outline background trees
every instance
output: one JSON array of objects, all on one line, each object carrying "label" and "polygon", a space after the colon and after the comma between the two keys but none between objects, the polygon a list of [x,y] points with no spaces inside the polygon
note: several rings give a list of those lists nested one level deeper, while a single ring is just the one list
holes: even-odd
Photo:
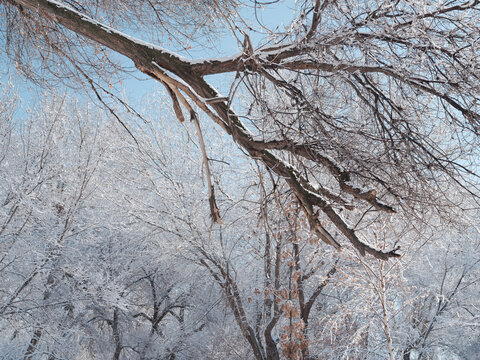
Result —
[{"label": "background trees", "polygon": [[152,195],[148,176],[139,177],[143,164],[131,162],[132,151],[139,150],[120,133],[118,137],[111,137],[116,130],[109,125],[102,114],[87,104],[81,105],[65,97],[54,96],[26,118],[16,119],[8,112],[3,112],[3,141],[2,170],[1,299],[0,317],[2,346],[1,357],[14,359],[63,358],[87,357],[92,358],[171,358],[184,352],[202,354],[202,348],[187,340],[206,327],[201,312],[206,312],[212,304],[193,301],[197,293],[201,294],[204,281],[193,276],[186,263],[171,257],[176,248],[167,248],[168,240],[158,236],[158,230],[148,226],[136,212],[148,213],[139,201],[143,191],[145,201]]},{"label": "background trees", "polygon": [[[456,237],[420,221],[414,224],[409,218],[392,223],[386,218],[359,230],[380,250],[392,239],[411,246],[399,263],[358,257],[353,251],[338,253],[311,234],[307,219],[285,185],[256,163],[241,161],[235,151],[225,152],[224,137],[207,149],[212,161],[218,206],[223,209],[222,226],[212,226],[208,213],[209,205],[201,175],[202,156],[197,144],[189,139],[195,132],[195,125],[170,123],[167,114],[164,119],[146,117],[145,131],[136,131],[136,142],[116,123],[112,123],[87,104],[80,106],[67,98],[54,97],[29,118],[14,117],[5,112],[4,151],[2,232],[2,357],[17,359],[64,358],[208,358],[393,358],[446,353],[471,358],[478,335],[476,293],[478,278],[478,237],[474,229]],[[166,142],[166,134],[182,134]],[[214,129],[204,129],[207,134],[217,135]]]}]

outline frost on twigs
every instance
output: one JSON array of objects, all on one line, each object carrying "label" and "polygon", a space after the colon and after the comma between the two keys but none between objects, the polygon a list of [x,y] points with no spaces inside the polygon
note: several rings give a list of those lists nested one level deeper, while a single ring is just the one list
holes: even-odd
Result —
[{"label": "frost on twigs", "polygon": [[[182,107],[191,113],[193,103],[224,130],[240,148],[253,158],[261,160],[275,175],[288,183],[309,218],[318,210],[360,252],[383,258],[398,256],[396,250],[380,252],[359,241],[354,230],[338,213],[372,212],[393,213],[400,207],[412,214],[426,204],[442,211],[450,206],[449,187],[455,186],[466,195],[478,198],[478,180],[472,155],[478,147],[479,91],[480,69],[474,65],[478,56],[478,1],[457,4],[425,1],[387,3],[373,2],[345,6],[337,2],[304,2],[300,16],[284,34],[272,32],[262,46],[257,46],[235,16],[225,21],[239,41],[240,54],[203,60],[189,60],[173,52],[131,37],[113,26],[106,25],[62,3],[43,0],[10,0],[15,4],[35,14],[38,28],[46,18],[60,29],[66,28],[80,36],[74,39],[69,32],[63,33],[62,41],[83,47],[82,37],[106,47],[131,59],[139,70],[164,84],[172,100],[173,108],[179,120],[184,121]],[[224,98],[207,82],[206,75],[234,73],[230,94]],[[219,219],[206,152],[202,150],[209,189],[209,201],[214,222]],[[322,234],[312,217],[313,231]],[[323,238],[331,244],[336,244],[324,233]],[[136,9],[141,20],[142,8]],[[52,49],[48,41],[44,45]]]}]

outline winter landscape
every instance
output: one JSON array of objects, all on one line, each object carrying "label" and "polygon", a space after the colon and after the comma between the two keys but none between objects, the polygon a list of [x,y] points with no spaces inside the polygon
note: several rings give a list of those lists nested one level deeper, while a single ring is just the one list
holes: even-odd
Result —
[{"label": "winter landscape", "polygon": [[0,0],[0,355],[1,360],[107,359],[122,360],[252,359],[257,360],[480,360],[480,0],[45,0]]}]

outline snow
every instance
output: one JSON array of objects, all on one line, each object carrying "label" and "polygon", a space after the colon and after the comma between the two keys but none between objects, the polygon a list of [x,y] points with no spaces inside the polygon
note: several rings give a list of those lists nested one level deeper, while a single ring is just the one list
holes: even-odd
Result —
[{"label": "snow", "polygon": [[66,11],[75,13],[77,15],[82,18],[82,20],[89,22],[99,27],[103,30],[109,33],[117,35],[125,38],[139,45],[144,46],[149,48],[166,54],[186,63],[192,64],[192,61],[175,53],[164,48],[151,43],[149,43],[139,39],[126,34],[111,27],[89,17],[79,12],[67,5],[62,4],[54,0],[45,0],[49,3],[57,7]]},{"label": "snow", "polygon": [[242,56],[242,53],[237,53],[237,54],[230,56],[226,57],[210,58],[202,58],[195,60],[188,60],[190,64],[195,65],[207,64],[218,63],[233,61],[237,59]]}]

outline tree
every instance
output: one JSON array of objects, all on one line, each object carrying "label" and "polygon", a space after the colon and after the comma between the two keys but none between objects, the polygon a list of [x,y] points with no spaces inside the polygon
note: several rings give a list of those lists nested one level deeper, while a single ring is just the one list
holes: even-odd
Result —
[{"label": "tree", "polygon": [[[195,274],[191,264],[175,256],[176,250],[167,234],[148,221],[151,209],[148,200],[156,195],[152,182],[167,190],[169,185],[176,186],[181,175],[165,161],[162,165],[166,179],[151,178],[153,164],[166,159],[157,150],[153,159],[146,139],[142,152],[138,152],[137,144],[125,134],[120,132],[107,121],[101,111],[63,96],[50,95],[35,111],[26,110],[23,116],[13,116],[16,97],[6,90],[2,102],[3,110],[0,115],[2,143],[0,161],[2,185],[0,189],[0,357],[30,360],[42,358],[110,358],[167,359],[205,352],[210,338],[202,341],[204,327],[211,324],[205,317],[211,310],[212,305],[204,291],[206,280]],[[167,208],[158,207],[155,212],[157,219],[160,211],[167,213]],[[166,133],[167,126],[162,126],[162,134]],[[148,136],[158,135],[151,131]]]},{"label": "tree", "polygon": [[[65,300],[51,295],[56,293],[65,275],[61,269],[62,256],[86,223],[81,210],[88,198],[97,167],[104,153],[95,141],[99,130],[94,126],[86,126],[89,119],[71,104],[71,117],[64,116],[65,98],[57,98],[58,102],[43,103],[42,110],[19,122],[16,118],[3,122],[9,132],[3,135],[10,140],[3,142],[2,181],[2,230],[0,235],[2,240],[2,292],[0,308],[0,317],[2,325],[16,318],[15,326],[11,327],[13,338],[19,333],[31,331],[28,349],[24,353],[26,359],[30,359],[47,323],[44,317],[48,306],[68,308],[72,298]],[[25,322],[22,315],[31,320]]]},{"label": "tree", "polygon": [[[419,218],[428,206],[446,213],[451,206],[462,206],[463,198],[450,195],[458,191],[464,195],[477,197],[477,176],[474,172],[479,129],[479,93],[478,40],[479,1],[443,1],[353,2],[305,1],[297,3],[290,27],[283,31],[267,31],[268,35],[257,47],[252,42],[249,29],[235,8],[236,2],[204,2],[174,1],[58,2],[47,0],[10,0],[2,2],[6,19],[2,31],[8,53],[25,74],[35,79],[44,78],[46,69],[57,79],[77,75],[91,87],[99,99],[109,91],[101,82],[120,69],[107,49],[131,59],[138,70],[162,83],[170,96],[178,119],[197,119],[197,110],[201,110],[228,134],[249,156],[260,160],[274,173],[286,182],[303,210],[311,228],[320,239],[336,248],[342,248],[340,237],[331,234],[338,232],[362,254],[368,253],[382,259],[400,256],[396,248],[376,249],[368,242],[361,241],[353,225],[375,212],[393,213],[399,211]],[[190,60],[163,48],[143,42],[120,32],[124,31],[159,40],[158,28],[176,37],[186,48],[185,42],[199,40],[193,34],[206,34],[215,28],[219,21],[238,38],[241,54],[225,58]],[[235,73],[228,96],[221,96],[205,78],[209,75]],[[220,222],[212,182],[209,182],[210,206],[213,219]]]},{"label": "tree", "polygon": [[[346,249],[340,254],[309,232],[308,220],[287,185],[256,160],[245,161],[239,153],[228,150],[228,139],[211,126],[203,126],[204,134],[218,140],[205,148],[212,162],[212,174],[223,224],[213,227],[208,216],[209,199],[196,196],[202,191],[205,174],[200,174],[204,154],[191,138],[197,124],[172,122],[174,115],[165,110],[159,120],[155,109],[165,100],[154,94],[155,106],[135,131],[135,140],[89,105],[50,95],[40,108],[15,117],[11,113],[15,97],[9,95],[1,102],[7,110],[0,113],[2,141],[0,203],[1,242],[0,331],[0,357],[29,359],[78,357],[125,359],[252,358],[267,359],[350,358],[375,359],[393,357],[415,358],[416,353],[425,358],[436,352],[472,358],[478,331],[478,300],[475,292],[479,277],[478,233],[465,226],[451,236],[441,218],[430,215],[431,226],[408,218],[383,216],[358,223],[357,232],[380,250],[397,241],[410,246],[400,261],[366,258]],[[126,118],[131,127],[134,119]]]},{"label": "tree", "polygon": [[[423,359],[442,352],[451,358],[460,357],[467,358],[475,357],[476,350],[475,346],[480,329],[475,320],[478,316],[478,298],[475,294],[480,278],[480,262],[478,256],[478,235],[475,229],[464,229],[460,232],[445,231],[441,240],[432,241],[426,248],[421,250],[423,255],[429,262],[430,275],[428,281],[425,277],[425,273],[417,270],[420,264],[412,266],[406,275],[410,278],[411,307],[401,315],[406,316],[405,322],[409,329],[405,333],[408,338],[402,339],[403,349],[399,349],[404,359],[409,360],[414,358]],[[447,236],[452,238],[447,243],[443,242]],[[410,274],[416,270],[416,277]]]}]

